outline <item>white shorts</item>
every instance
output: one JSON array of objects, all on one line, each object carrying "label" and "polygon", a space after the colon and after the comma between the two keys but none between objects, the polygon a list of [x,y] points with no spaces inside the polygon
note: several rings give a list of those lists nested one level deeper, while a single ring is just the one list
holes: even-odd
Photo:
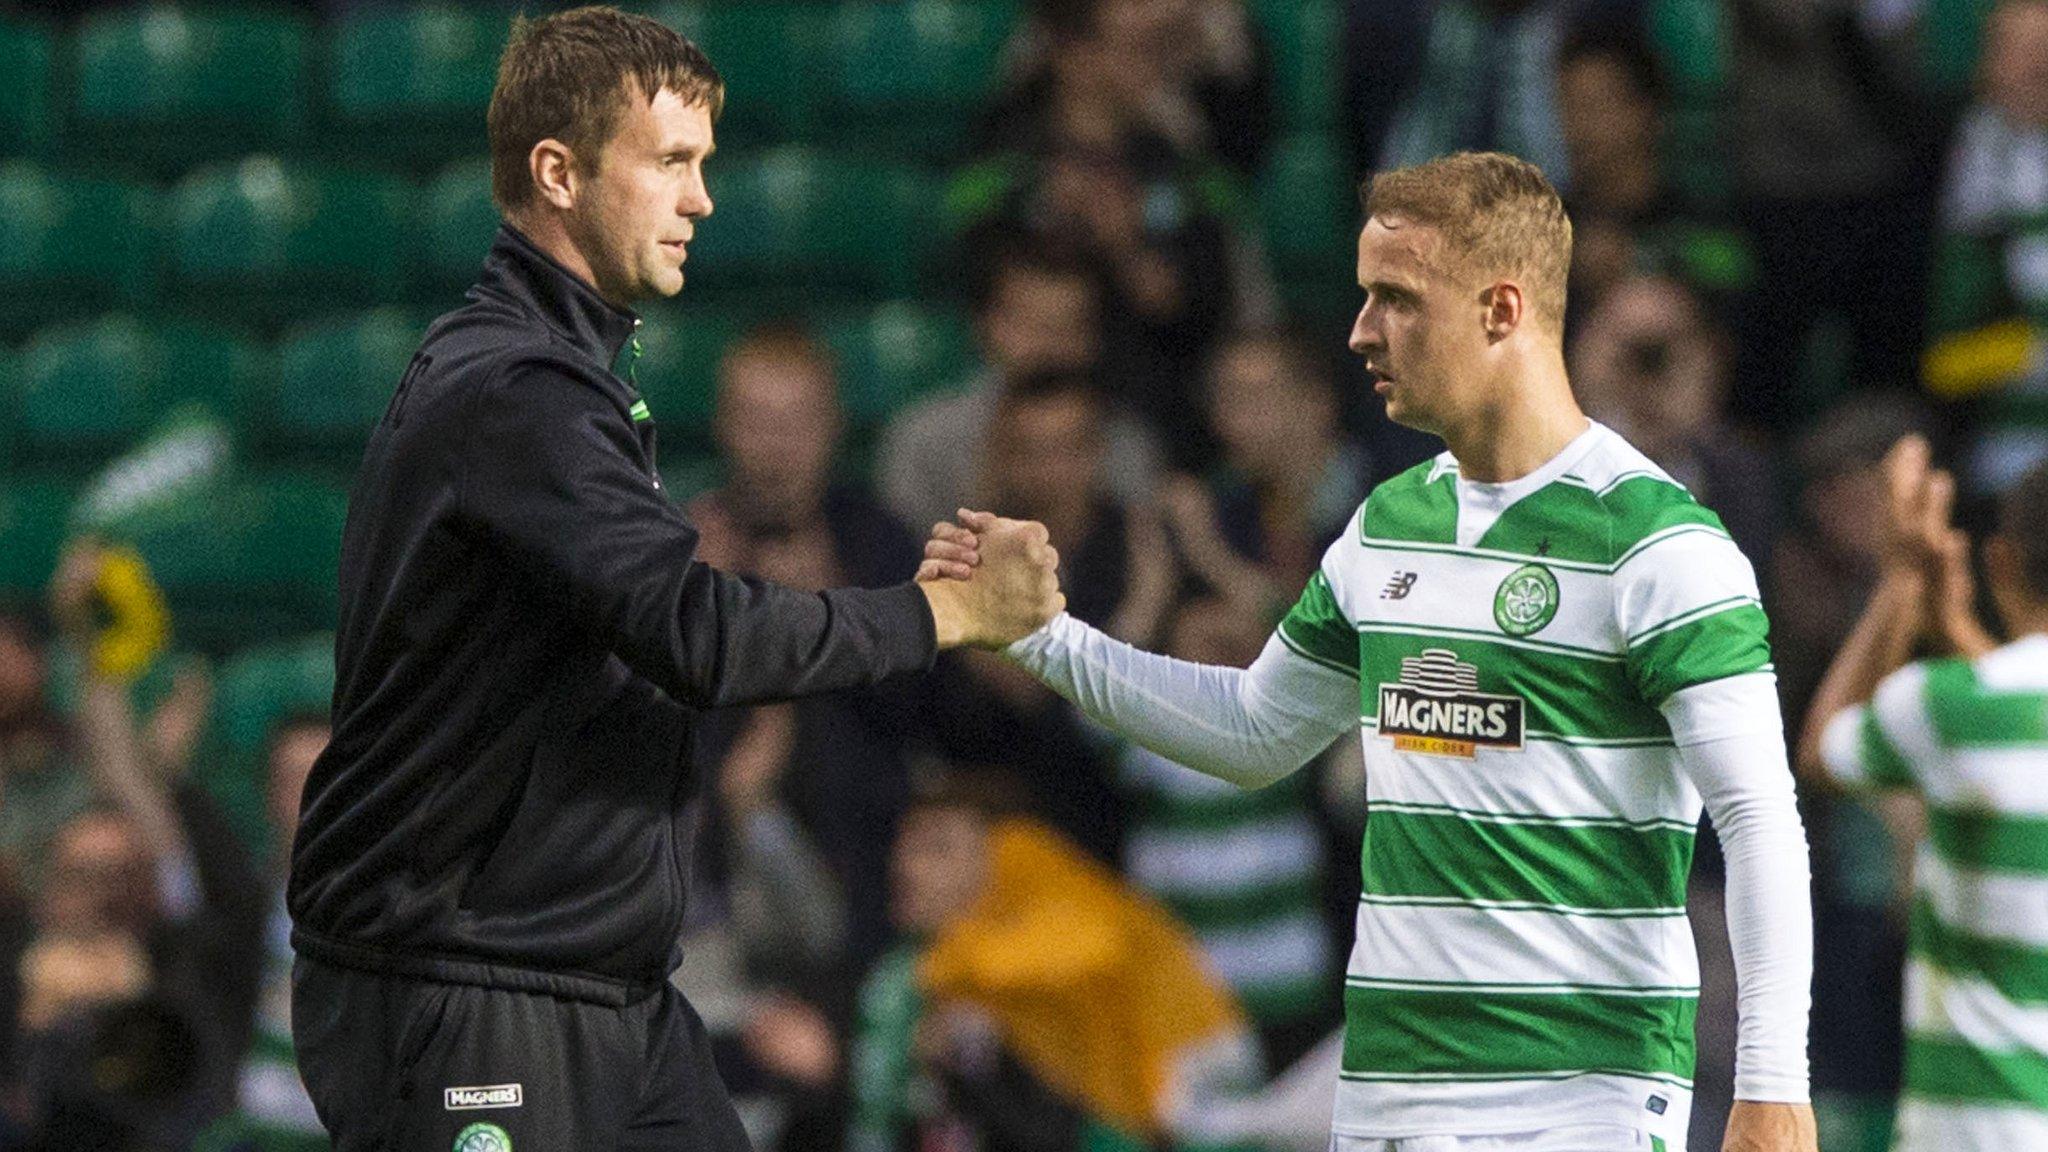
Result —
[{"label": "white shorts", "polygon": [[1554,1127],[1531,1132],[1472,1136],[1436,1135],[1386,1139],[1333,1135],[1330,1152],[1684,1152],[1683,1145],[1635,1128],[1611,1124],[1589,1124]]}]

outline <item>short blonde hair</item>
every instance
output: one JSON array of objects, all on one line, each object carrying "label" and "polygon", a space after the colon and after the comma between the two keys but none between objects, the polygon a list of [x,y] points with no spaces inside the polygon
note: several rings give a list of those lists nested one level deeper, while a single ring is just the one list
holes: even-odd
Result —
[{"label": "short blonde hair", "polygon": [[1498,152],[1458,152],[1429,162],[1375,174],[1361,186],[1360,197],[1366,218],[1393,218],[1438,229],[1460,271],[1482,277],[1513,276],[1528,286],[1529,305],[1553,333],[1562,335],[1573,232],[1559,195],[1535,164]]}]

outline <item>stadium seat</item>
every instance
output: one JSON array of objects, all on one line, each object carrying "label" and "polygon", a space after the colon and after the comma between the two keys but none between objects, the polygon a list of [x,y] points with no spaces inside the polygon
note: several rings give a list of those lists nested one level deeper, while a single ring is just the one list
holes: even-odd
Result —
[{"label": "stadium seat", "polygon": [[260,448],[275,456],[354,469],[370,434],[379,421],[425,330],[419,318],[394,305],[366,312],[348,314],[302,325],[288,331],[280,342],[278,386],[260,410],[257,429]]},{"label": "stadium seat", "polygon": [[1722,129],[1728,97],[1728,30],[1719,0],[1654,0],[1646,15],[1649,35],[1672,86],[1661,159],[1673,182],[1695,201],[1710,203],[1724,201],[1731,194]]},{"label": "stadium seat", "polygon": [[211,653],[254,642],[334,626],[337,594],[335,577],[348,498],[338,486],[314,477],[290,474],[263,475],[226,481],[206,499],[164,504],[123,533],[143,556],[170,602],[179,642]]},{"label": "stadium seat", "polygon": [[371,173],[307,168],[268,157],[251,157],[237,163],[198,171],[179,183],[171,198],[171,283],[176,290],[203,307],[261,324],[285,321],[348,306],[380,303],[400,298],[412,247],[410,214],[414,199],[412,187],[399,178]]},{"label": "stadium seat", "polygon": [[92,312],[147,302],[156,277],[157,235],[148,215],[152,194],[143,188],[107,179],[56,175],[30,160],[0,162],[0,332],[20,336],[36,326]]},{"label": "stadium seat", "polygon": [[351,156],[379,165],[434,166],[452,155],[481,152],[487,149],[486,115],[509,23],[504,15],[436,2],[354,10],[340,19],[331,38],[325,119],[335,131],[334,143]]},{"label": "stadium seat", "polygon": [[672,305],[655,305],[641,309],[642,323],[638,336],[642,351],[633,369],[640,389],[657,424],[659,444],[665,453],[670,449],[700,451],[712,443],[711,420],[714,408],[719,362],[728,343],[740,332],[740,321],[729,315]]},{"label": "stadium seat", "polygon": [[1328,128],[1336,123],[1341,97],[1341,71],[1342,11],[1336,0],[1253,0],[1252,17],[1264,37],[1272,63],[1276,102],[1281,129],[1288,131]]},{"label": "stadium seat", "polygon": [[417,298],[442,310],[459,306],[462,292],[475,280],[500,218],[492,198],[489,159],[482,157],[453,163],[431,178],[425,193],[424,224],[424,256],[417,269]]},{"label": "stadium seat", "polygon": [[306,20],[288,11],[254,6],[192,7],[156,4],[108,10],[85,17],[75,36],[76,78],[63,142],[99,162],[175,174],[193,165],[253,151],[288,148],[301,137],[306,122],[311,34]]},{"label": "stadium seat", "polygon": [[0,14],[0,156],[43,153],[53,140],[54,33],[43,25]]},{"label": "stadium seat", "polygon": [[838,361],[841,398],[849,423],[858,429],[881,426],[900,407],[920,397],[961,383],[978,363],[972,328],[965,316],[955,311],[931,309],[909,301],[895,301],[826,318],[822,332]]},{"label": "stadium seat", "polygon": [[676,0],[624,5],[663,22],[706,50],[726,83],[725,109],[717,128],[722,141],[747,147],[808,138],[816,134],[819,113],[822,34],[829,17],[820,6],[769,0],[730,3],[719,0]]},{"label": "stadium seat", "polygon": [[52,477],[30,478],[12,473],[0,473],[0,540],[7,542],[0,550],[0,603],[19,605],[41,604],[68,529],[73,487],[66,482]]},{"label": "stadium seat", "polygon": [[223,418],[238,409],[268,371],[261,348],[230,333],[180,321],[154,326],[119,315],[41,331],[24,349],[19,360],[19,421],[17,459],[80,478],[128,448],[184,404],[202,405]]},{"label": "stadium seat", "polygon": [[693,283],[707,294],[778,287],[791,305],[810,305],[821,295],[907,295],[913,289],[934,230],[928,226],[935,198],[929,176],[907,165],[826,155],[793,145],[731,162],[710,172],[709,181],[718,212],[701,226],[687,267]]},{"label": "stadium seat", "polygon": [[884,148],[901,155],[939,158],[959,152],[999,78],[999,56],[1016,18],[1012,6],[969,0],[884,0],[841,4],[831,19],[826,52],[828,96],[824,103],[826,139],[859,141],[864,149]]}]

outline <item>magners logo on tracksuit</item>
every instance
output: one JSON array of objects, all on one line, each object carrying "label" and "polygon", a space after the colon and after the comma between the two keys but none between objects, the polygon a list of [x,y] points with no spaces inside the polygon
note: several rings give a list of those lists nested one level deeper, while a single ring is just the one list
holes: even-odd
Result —
[{"label": "magners logo on tracksuit", "polygon": [[1378,733],[1391,739],[1398,751],[1473,758],[1479,746],[1517,750],[1523,747],[1525,702],[1520,697],[1479,692],[1478,667],[1459,660],[1455,652],[1445,649],[1425,649],[1419,656],[1403,658],[1400,682],[1379,685]]}]

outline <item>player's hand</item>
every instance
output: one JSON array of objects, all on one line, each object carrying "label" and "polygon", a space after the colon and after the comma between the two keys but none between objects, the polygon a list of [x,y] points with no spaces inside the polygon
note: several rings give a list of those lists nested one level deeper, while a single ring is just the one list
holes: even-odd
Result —
[{"label": "player's hand", "polygon": [[1044,525],[961,509],[962,526],[973,536],[973,562],[954,561],[970,570],[965,579],[920,576],[920,584],[932,606],[940,647],[970,646],[997,649],[1030,634],[1065,609],[1065,597],[1059,591],[1057,575],[1058,552],[1050,545]]},{"label": "player's hand", "polygon": [[[941,521],[934,525],[931,536],[926,543],[917,578],[921,583],[941,579],[968,580],[980,562],[979,539],[973,531],[948,521]],[[962,509],[958,514],[965,518],[968,510]]]},{"label": "player's hand", "polygon": [[1724,1137],[1723,1152],[1817,1152],[1817,1137],[1815,1120],[1811,1105],[1737,1100],[1731,1109]]}]

